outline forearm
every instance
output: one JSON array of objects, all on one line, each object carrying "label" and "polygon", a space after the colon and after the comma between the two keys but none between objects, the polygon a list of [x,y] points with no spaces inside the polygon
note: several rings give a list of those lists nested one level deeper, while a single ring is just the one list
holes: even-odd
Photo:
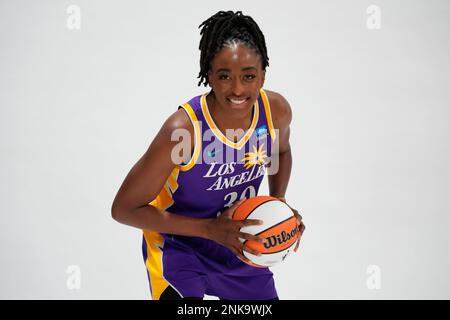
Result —
[{"label": "forearm", "polygon": [[290,149],[285,152],[278,154],[279,160],[279,165],[277,173],[268,176],[269,190],[270,196],[281,198],[285,198],[285,196],[289,181],[291,172],[292,164],[292,155]]},{"label": "forearm", "polygon": [[115,215],[115,220],[121,223],[144,230],[148,230],[163,233],[207,238],[207,227],[210,219],[205,219],[193,218],[175,214],[159,209],[151,205],[138,208],[130,212],[123,212]]}]

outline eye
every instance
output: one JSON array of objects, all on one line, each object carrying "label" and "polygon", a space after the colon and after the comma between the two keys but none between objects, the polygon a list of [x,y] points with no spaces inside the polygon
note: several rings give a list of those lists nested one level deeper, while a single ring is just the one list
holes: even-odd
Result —
[{"label": "eye", "polygon": [[229,78],[230,77],[226,74],[223,74],[219,75],[219,77],[220,80],[225,80]]},{"label": "eye", "polygon": [[253,75],[245,75],[245,79],[248,80],[252,80],[257,76]]}]

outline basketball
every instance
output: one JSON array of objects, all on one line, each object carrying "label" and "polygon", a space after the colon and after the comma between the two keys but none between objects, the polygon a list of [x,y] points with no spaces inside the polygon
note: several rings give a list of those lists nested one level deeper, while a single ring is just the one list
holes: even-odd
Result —
[{"label": "basketball", "polygon": [[245,226],[240,231],[261,237],[266,239],[266,243],[260,243],[256,241],[240,239],[245,246],[261,253],[261,256],[257,256],[243,250],[243,255],[251,261],[251,265],[255,267],[271,267],[285,260],[286,257],[292,253],[299,235],[299,231],[297,225],[297,220],[294,214],[288,205],[282,201],[274,197],[268,196],[257,196],[246,200],[239,205],[234,212],[232,220],[258,219],[263,221],[263,225]]}]

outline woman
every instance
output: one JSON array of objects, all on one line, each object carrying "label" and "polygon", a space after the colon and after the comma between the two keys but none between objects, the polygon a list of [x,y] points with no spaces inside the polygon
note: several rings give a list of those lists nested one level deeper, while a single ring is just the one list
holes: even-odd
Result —
[{"label": "woman", "polygon": [[[264,36],[255,21],[241,12],[220,11],[201,24],[200,61],[199,85],[210,86],[212,91],[193,98],[179,107],[165,122],[146,152],[130,171],[119,190],[112,206],[112,216],[117,221],[143,230],[143,254],[146,265],[153,299],[202,299],[205,293],[224,299],[278,299],[272,272],[267,268],[257,268],[250,266],[242,251],[259,254],[241,244],[239,238],[260,241],[265,240],[239,231],[241,227],[263,223],[257,220],[235,221],[231,219],[234,210],[245,198],[255,196],[269,162],[278,163],[276,170],[268,177],[270,194],[284,201],[292,164],[289,140],[289,126],[292,114],[289,104],[280,94],[262,89],[268,60]],[[292,209],[297,216],[300,236],[305,229],[297,210]]]}]

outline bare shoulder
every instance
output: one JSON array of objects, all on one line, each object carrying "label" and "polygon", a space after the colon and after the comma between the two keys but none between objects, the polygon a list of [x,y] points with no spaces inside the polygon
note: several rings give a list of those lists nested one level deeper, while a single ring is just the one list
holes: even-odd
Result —
[{"label": "bare shoulder", "polygon": [[[165,121],[157,134],[153,140],[146,154],[149,156],[153,153],[157,159],[161,159],[161,161],[166,161],[167,155],[170,155],[174,147],[180,143],[180,139],[185,139],[186,137],[190,137],[191,152],[184,154],[184,148],[181,150],[183,158],[188,159],[192,152],[194,141],[194,127],[187,113],[181,108],[171,114]],[[184,132],[180,132],[179,130],[185,130]]]},{"label": "bare shoulder", "polygon": [[194,129],[192,123],[189,117],[185,111],[181,108],[178,109],[178,110],[173,113],[168,117],[163,125],[163,131],[170,132],[172,132],[177,129],[184,129],[188,130],[192,135],[194,131]]},{"label": "bare shoulder", "polygon": [[292,112],[291,107],[289,103],[285,97],[281,94],[277,92],[268,90],[265,89],[269,101],[274,127],[279,129],[284,127],[289,126],[292,120]]}]

